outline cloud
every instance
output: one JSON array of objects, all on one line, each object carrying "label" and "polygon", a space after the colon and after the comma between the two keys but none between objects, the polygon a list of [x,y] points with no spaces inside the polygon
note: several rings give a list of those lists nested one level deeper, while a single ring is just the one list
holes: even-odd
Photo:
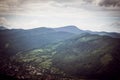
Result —
[{"label": "cloud", "polygon": [[[119,12],[120,10],[120,0],[0,0],[0,15],[6,15],[10,14],[15,15],[46,15],[44,14],[48,15],[52,14],[55,15],[64,14],[68,14],[68,15],[71,14],[76,13],[74,12],[81,13],[88,12],[88,11],[94,13],[92,12],[99,14],[103,14],[107,12],[108,13],[113,16],[115,15],[116,16],[120,16]],[[89,14],[91,13],[87,13]],[[68,13],[69,11],[69,14]]]},{"label": "cloud", "polygon": [[4,17],[0,17],[0,26],[8,27],[9,29],[10,25],[10,24],[8,20]]},{"label": "cloud", "polygon": [[83,0],[83,1],[94,4],[95,6],[95,4],[100,6],[111,7],[111,6],[114,7],[120,7],[120,0]]},{"label": "cloud", "polygon": [[112,32],[119,32],[120,34],[120,21],[117,21],[115,22],[110,23],[108,24],[100,26],[105,28],[104,29],[109,31]]},{"label": "cloud", "polygon": [[[13,13],[11,14],[16,13],[16,14],[21,13],[26,13],[28,12],[29,14],[29,11],[40,11],[38,12],[42,11],[40,12],[47,10],[52,10],[54,8],[60,8],[60,7],[64,9],[68,8],[66,7],[75,8],[81,9],[94,10],[101,10],[100,7],[102,6],[107,7],[120,7],[120,0],[0,0],[0,12],[4,14],[5,13],[9,13],[7,14]],[[112,8],[112,11],[113,9],[115,8]],[[108,8],[110,9],[111,9],[111,8]]]},{"label": "cloud", "polygon": [[0,25],[2,25],[7,24],[7,20],[3,17],[0,17]]},{"label": "cloud", "polygon": [[120,0],[100,0],[102,1],[98,4],[101,6],[105,6],[108,7],[112,6],[113,7],[120,7]]},{"label": "cloud", "polygon": [[[85,29],[91,29],[95,30],[97,29],[101,30],[104,28],[97,27],[99,28],[93,26],[95,26],[102,25],[107,23],[110,21],[111,24],[114,18],[115,17],[120,18],[120,0],[0,0],[0,16],[3,16],[1,17],[0,18],[0,24],[4,25],[7,24],[8,26],[10,23],[13,28],[20,28],[21,26],[25,28],[25,27],[27,28],[35,26],[57,26],[61,25],[63,26],[67,24],[74,24],[78,26],[91,26],[93,27],[88,27]],[[24,16],[22,19],[21,16]],[[34,17],[34,19],[32,18],[30,17]],[[111,28],[110,28],[111,30],[113,29]],[[28,17],[30,18],[27,18]],[[27,26],[29,27],[26,27]],[[109,27],[108,28],[109,30]]]}]

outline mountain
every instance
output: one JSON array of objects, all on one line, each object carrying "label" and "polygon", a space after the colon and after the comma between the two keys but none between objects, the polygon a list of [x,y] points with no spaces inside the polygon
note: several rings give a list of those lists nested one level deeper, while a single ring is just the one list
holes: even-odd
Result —
[{"label": "mountain", "polygon": [[86,32],[85,31],[81,30],[75,26],[71,25],[70,26],[66,26],[58,28],[54,28],[55,32],[56,31],[68,32],[78,34]]},{"label": "mountain", "polygon": [[54,30],[49,28],[45,28],[41,27],[43,28],[29,29],[31,30],[14,29],[2,31],[0,33],[0,38],[1,36],[0,43],[0,49],[5,52],[8,52],[13,54],[18,52],[32,49],[37,48],[41,48],[53,43],[57,43],[56,42],[64,40],[74,35],[73,33],[65,32],[57,32]]},{"label": "mountain", "polygon": [[[120,54],[120,38],[112,36],[111,37],[111,33],[95,32],[80,30],[77,27],[73,26],[66,26],[68,27],[56,28],[46,28],[44,27],[26,30],[20,29],[11,29],[1,30],[0,33],[0,65],[1,63],[0,70],[0,74],[10,77],[16,78],[22,80],[67,80],[94,79],[100,80],[101,79],[108,80],[110,79],[115,80],[116,78],[120,78],[120,58],[119,60]],[[114,34],[119,36],[119,34],[118,33]]]},{"label": "mountain", "polygon": [[52,61],[54,66],[55,66],[69,74],[74,75],[79,77],[80,75],[83,76],[93,76],[97,77],[106,76],[119,76],[120,72],[120,63],[119,65],[120,58],[119,60],[120,54],[119,56],[120,48],[120,39],[113,38],[106,36],[93,35],[89,34],[86,34],[82,36],[77,36],[67,40],[61,42],[59,46],[55,49],[56,53],[54,56]]},{"label": "mountain", "polygon": [[37,48],[42,48],[50,44],[56,43],[63,40],[67,39],[73,36],[79,35],[79,33],[82,37],[83,34],[95,34],[105,36],[103,35],[108,36],[109,36],[113,38],[120,38],[120,34],[118,33],[114,33],[100,32],[96,32],[81,30],[75,26],[64,26],[66,27],[56,28],[49,28],[43,27],[32,29],[27,30],[19,29],[7,29],[3,27],[1,27],[2,30],[0,32],[0,38],[1,36],[0,43],[0,47],[1,51],[5,52],[6,53],[8,52],[13,54],[18,52]]},{"label": "mountain", "polygon": [[99,35],[104,35],[109,36],[115,38],[120,38],[120,33],[112,32],[107,33],[109,32],[98,32]]},{"label": "mountain", "polygon": [[0,43],[0,48],[2,52],[3,50],[6,54],[8,52],[13,54],[18,52],[37,48],[42,48],[50,44],[58,42],[69,38],[73,36],[81,34],[81,36],[84,34],[95,34],[105,36],[103,35],[109,36],[115,38],[120,38],[120,34],[118,33],[114,33],[100,32],[96,32],[81,30],[75,26],[64,26],[66,27],[56,28],[49,28],[43,27],[26,30],[20,29],[6,29],[3,27],[0,28],[5,29],[0,31],[0,38],[1,36]]},{"label": "mountain", "polygon": [[[82,34],[78,35],[77,35],[65,40],[55,43],[51,44],[44,48],[35,49],[17,53],[18,54],[14,55],[12,59],[16,61],[21,65],[23,65],[24,62],[24,66],[30,65],[30,66],[35,68],[36,72],[36,74],[32,73],[28,75],[26,71],[23,76],[34,76],[38,73],[41,73],[41,75],[46,74],[52,75],[54,79],[54,76],[58,77],[56,79],[56,80],[65,78],[69,80],[70,79],[76,80],[77,79],[83,79],[87,80],[91,79],[100,80],[108,79],[106,80],[119,78],[120,70],[120,62],[119,64],[120,58],[119,60],[120,54],[119,55],[120,49],[120,39],[110,37],[106,36],[102,36],[93,34]],[[15,65],[13,66],[18,66],[16,65]],[[25,70],[27,69],[26,67]],[[41,71],[46,71],[44,72]],[[37,77],[33,77],[35,78]],[[36,80],[38,79],[34,79]]]},{"label": "mountain", "polygon": [[93,34],[104,35],[109,36],[115,38],[120,38],[120,33],[112,32],[99,32],[86,30],[81,30],[75,26],[73,25],[69,25],[71,26],[66,26],[58,28],[54,28],[55,31],[59,31],[68,32],[76,34],[81,34],[86,33]]},{"label": "mountain", "polygon": [[38,28],[37,28],[26,30],[32,33],[31,34],[33,33],[31,32],[35,33],[40,33],[41,34],[54,32],[56,31],[51,28],[41,27]]},{"label": "mountain", "polygon": [[100,32],[86,31],[91,34],[96,34],[104,36],[105,34],[105,36],[109,36],[115,38],[120,38],[120,33],[114,32],[102,32],[104,31]]}]

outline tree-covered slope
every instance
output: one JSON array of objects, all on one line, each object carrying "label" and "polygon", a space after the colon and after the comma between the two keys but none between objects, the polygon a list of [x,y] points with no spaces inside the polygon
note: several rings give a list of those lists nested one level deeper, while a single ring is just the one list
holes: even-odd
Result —
[{"label": "tree-covered slope", "polygon": [[105,36],[101,36],[88,34],[86,34],[82,36],[78,36],[68,40],[63,41],[59,46],[55,49],[56,53],[54,56],[52,61],[54,66],[58,67],[59,68],[69,74],[77,76],[84,75],[82,76],[88,75],[88,76],[92,75],[101,76],[99,75],[106,76],[118,76],[120,73],[120,58],[119,60],[120,54],[120,39],[117,39]]},{"label": "tree-covered slope", "polygon": [[24,66],[32,66],[36,71],[37,69],[36,74],[32,73],[33,74],[29,74],[29,76],[31,75],[33,76],[37,74],[37,73],[41,73],[42,76],[46,74],[49,74],[53,76],[57,75],[62,78],[65,77],[69,79],[68,77],[70,77],[74,79],[72,80],[76,80],[73,78],[87,78],[91,79],[106,78],[118,78],[120,73],[120,58],[119,60],[120,54],[120,39],[103,36],[87,34],[81,34],[83,35],[78,35],[66,40],[51,44],[46,47],[39,49],[32,49],[34,50],[20,52],[15,55],[11,58],[12,60],[18,63],[24,64]]},{"label": "tree-covered slope", "polygon": [[44,27],[32,29],[27,30],[17,29],[10,29],[0,30],[0,51],[4,52],[5,53],[10,53],[8,54],[12,53],[12,54],[16,53],[20,51],[22,51],[38,48],[42,48],[50,44],[51,44],[64,40],[76,35],[80,34],[80,35],[89,33],[90,34],[91,34],[104,35],[102,36],[106,35],[112,37],[110,36],[117,38],[119,36],[120,36],[118,33],[105,33],[99,32],[101,33],[88,31],[81,30],[75,26],[64,26],[66,27],[56,28],[46,28]]},{"label": "tree-covered slope", "polygon": [[11,54],[16,53],[20,51],[22,51],[38,48],[42,48],[46,46],[47,45],[61,41],[66,39],[69,38],[74,35],[73,33],[65,32],[56,32],[55,30],[47,28],[36,28],[38,29],[22,30],[20,29],[4,30],[0,32],[0,50],[6,53],[10,53],[8,54],[13,53]]},{"label": "tree-covered slope", "polygon": [[66,31],[62,31],[58,31],[54,29],[48,28],[46,28],[42,27],[44,28],[39,28],[27,30],[17,29],[8,30],[8,29],[0,31],[0,63],[1,65],[0,70],[0,74],[14,77],[15,79],[30,80],[74,80],[87,79],[85,78],[91,79],[106,78],[110,78],[115,79],[113,78],[118,78],[120,73],[120,38],[114,38],[110,36],[108,36],[97,34],[92,34],[95,32],[90,33],[86,32],[80,34],[72,33],[65,30],[67,30],[71,31],[72,29],[61,28]]}]

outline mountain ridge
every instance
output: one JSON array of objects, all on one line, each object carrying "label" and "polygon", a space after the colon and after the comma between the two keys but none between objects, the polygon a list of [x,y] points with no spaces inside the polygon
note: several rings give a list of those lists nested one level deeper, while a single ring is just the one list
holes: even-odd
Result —
[{"label": "mountain ridge", "polygon": [[[118,37],[113,37],[117,34],[111,36],[111,34],[109,33],[102,33],[104,34],[99,33],[86,31],[82,30],[82,31],[77,28],[73,26],[68,27],[59,28],[56,30],[49,28],[44,28],[46,27],[41,28],[37,28],[28,30],[16,29],[9,29],[0,31],[0,63],[1,65],[0,70],[0,74],[10,75],[10,76],[19,79],[26,80],[49,80],[49,77],[53,78],[53,80],[62,80],[66,79],[71,80],[77,80],[86,78],[91,79],[98,78],[96,79],[103,78],[108,78],[107,80],[111,79],[118,78],[120,73],[120,62],[119,64],[120,58],[119,60],[120,54],[120,38]],[[74,31],[71,30],[74,28]],[[73,33],[76,32],[78,33]]]},{"label": "mountain ridge", "polygon": [[[54,31],[61,32],[59,31],[63,32],[67,32],[75,34],[79,34],[86,33],[93,34],[104,35],[109,36],[115,38],[120,38],[120,33],[116,32],[111,32],[99,31],[101,32],[96,31],[84,30],[80,29],[76,26],[72,25],[67,25],[69,26],[66,26],[55,28],[41,27],[30,29],[24,31],[33,31],[33,30],[37,32],[41,32],[41,31],[45,33],[44,31],[45,29],[45,31],[48,30],[48,33],[50,31]],[[22,29],[8,29],[4,27],[6,29],[2,29],[5,30],[24,30]],[[1,31],[2,31],[2,30],[1,30]],[[47,33],[47,32],[46,32],[46,33]]]}]

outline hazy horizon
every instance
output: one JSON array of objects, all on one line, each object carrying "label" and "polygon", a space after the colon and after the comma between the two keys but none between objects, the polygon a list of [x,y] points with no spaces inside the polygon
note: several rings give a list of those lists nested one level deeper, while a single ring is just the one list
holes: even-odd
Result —
[{"label": "hazy horizon", "polygon": [[78,27],[79,29],[86,30],[99,31],[116,32],[120,32],[120,0],[24,0],[0,0],[0,25],[5,26],[8,28],[23,29],[30,29],[39,27],[43,27],[54,28],[66,26],[70,25],[74,25]]}]

